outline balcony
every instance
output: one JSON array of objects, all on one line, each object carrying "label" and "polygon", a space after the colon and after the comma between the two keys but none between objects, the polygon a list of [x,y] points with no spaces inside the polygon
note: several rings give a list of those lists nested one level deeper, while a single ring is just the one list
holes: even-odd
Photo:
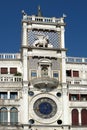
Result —
[{"label": "balcony", "polygon": [[73,107],[75,108],[84,107],[82,108],[87,107],[86,103],[87,105],[87,101],[85,100],[86,101],[81,101],[77,100],[75,101],[71,101],[70,100],[69,105],[72,109]]},{"label": "balcony", "polygon": [[66,62],[69,63],[87,63],[87,58],[75,57],[66,57]]},{"label": "balcony", "polygon": [[80,85],[78,84],[83,85],[87,85],[87,79],[83,79],[78,77],[66,77],[66,80],[68,84],[73,84],[77,85],[75,84]]},{"label": "balcony", "polygon": [[17,89],[21,87],[22,87],[22,76],[15,76],[7,74],[1,74],[0,77],[0,89],[7,88],[7,87],[11,88],[14,87],[12,88],[17,88]]},{"label": "balcony", "polygon": [[18,76],[8,75],[0,75],[0,82],[22,82],[22,76]]},{"label": "balcony", "polygon": [[3,59],[20,59],[20,53],[0,53],[0,60]]},{"label": "balcony", "polygon": [[54,88],[58,87],[59,81],[58,80],[54,78],[44,77],[39,77],[41,78],[36,78],[31,80],[31,84],[36,88],[40,89],[44,90],[42,89],[50,91],[51,90],[56,89]]},{"label": "balcony", "polygon": [[18,106],[19,104],[19,99],[0,99],[0,106],[5,105],[13,105],[14,107],[14,105]]}]

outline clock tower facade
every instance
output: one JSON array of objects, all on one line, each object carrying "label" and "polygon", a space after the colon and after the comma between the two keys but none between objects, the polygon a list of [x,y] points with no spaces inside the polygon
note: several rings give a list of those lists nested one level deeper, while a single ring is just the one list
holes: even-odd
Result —
[{"label": "clock tower facade", "polygon": [[[22,121],[25,129],[29,128],[33,130],[40,130],[49,129],[49,130],[53,129],[62,130],[62,129],[67,130],[69,129],[68,108],[68,91],[66,81],[66,54],[64,34],[65,32],[65,26],[64,17],[58,18],[53,17],[51,18],[44,17],[40,15],[36,16],[35,15],[29,16],[23,11],[22,28],[22,47],[21,52],[22,56],[23,68],[23,86],[22,90],[23,96],[22,104],[23,104],[21,108],[22,112],[23,119],[21,119],[21,123]],[[26,125],[28,124],[29,126]]]},{"label": "clock tower facade", "polygon": [[21,49],[20,53],[0,53],[0,130],[49,130],[87,130],[87,58],[73,57],[66,57],[65,38],[65,15],[59,18],[51,17],[53,18],[43,17],[39,6],[38,10],[38,14],[36,17],[35,15],[29,16],[22,10],[23,15],[22,22],[22,37]]}]

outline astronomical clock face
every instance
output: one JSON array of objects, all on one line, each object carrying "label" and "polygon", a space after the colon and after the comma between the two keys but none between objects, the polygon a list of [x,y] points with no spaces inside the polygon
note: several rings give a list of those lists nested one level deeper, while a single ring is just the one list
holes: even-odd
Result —
[{"label": "astronomical clock face", "polygon": [[41,98],[35,101],[37,102],[34,103],[34,107],[33,105],[34,109],[33,107],[34,110],[37,115],[42,118],[47,119],[52,117],[56,114],[57,110],[57,106],[55,102],[51,99],[46,97],[42,97],[44,98]]},{"label": "astronomical clock face", "polygon": [[49,124],[58,120],[59,118],[60,116],[61,118],[62,112],[62,106],[61,101],[57,98],[58,97],[51,94],[45,93],[43,94],[37,94],[37,96],[34,96],[31,100],[29,104],[30,109],[29,110],[30,120],[32,117],[32,119],[37,121],[38,122],[44,124],[42,123]]}]

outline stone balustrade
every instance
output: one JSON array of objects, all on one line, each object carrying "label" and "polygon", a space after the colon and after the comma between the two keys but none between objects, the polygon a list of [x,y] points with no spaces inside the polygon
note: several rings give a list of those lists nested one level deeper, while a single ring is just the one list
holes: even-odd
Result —
[{"label": "stone balustrade", "polygon": [[3,76],[5,75],[0,75],[0,82],[22,82],[22,76],[15,76],[7,75]]},{"label": "stone balustrade", "polygon": [[20,59],[20,53],[0,53],[0,59]]},{"label": "stone balustrade", "polygon": [[37,22],[41,22],[52,23],[63,23],[63,21],[64,17],[58,18],[53,17],[53,18],[42,17],[38,17],[34,15],[30,16],[25,15],[23,18],[24,21],[32,21],[33,23],[33,21]]},{"label": "stone balustrade", "polygon": [[12,99],[14,100],[6,99],[0,99],[0,105],[19,105],[19,99]]},{"label": "stone balustrade", "polygon": [[66,62],[71,63],[87,63],[87,58],[75,57],[66,57]]},{"label": "stone balustrade", "polygon": [[76,78],[71,77],[67,77],[66,80],[68,84],[80,84],[87,85],[87,79],[78,78],[74,77]]}]

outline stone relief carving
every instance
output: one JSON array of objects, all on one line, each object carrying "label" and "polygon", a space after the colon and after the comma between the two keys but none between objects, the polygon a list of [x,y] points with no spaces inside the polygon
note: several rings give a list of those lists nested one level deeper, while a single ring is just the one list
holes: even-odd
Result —
[{"label": "stone relief carving", "polygon": [[49,37],[48,36],[40,35],[35,36],[37,37],[34,43],[33,42],[33,46],[38,47],[45,47],[52,48],[54,46],[50,44],[49,41]]}]

